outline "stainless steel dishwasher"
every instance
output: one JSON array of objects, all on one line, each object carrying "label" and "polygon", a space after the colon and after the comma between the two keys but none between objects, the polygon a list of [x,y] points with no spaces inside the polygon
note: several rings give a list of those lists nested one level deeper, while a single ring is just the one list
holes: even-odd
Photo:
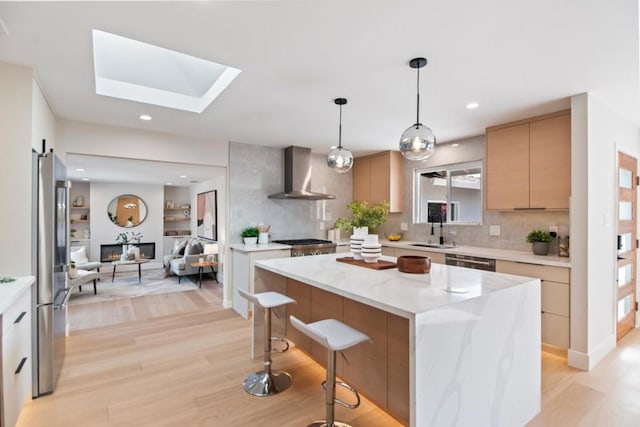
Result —
[{"label": "stainless steel dishwasher", "polygon": [[446,253],[445,256],[445,264],[448,265],[483,270],[496,272],[496,260],[494,259],[479,257],[464,255],[454,254],[450,254]]}]

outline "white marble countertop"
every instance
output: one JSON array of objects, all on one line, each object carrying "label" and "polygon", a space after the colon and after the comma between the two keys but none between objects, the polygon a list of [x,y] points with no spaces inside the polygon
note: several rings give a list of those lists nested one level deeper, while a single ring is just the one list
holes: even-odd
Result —
[{"label": "white marble countertop", "polygon": [[385,239],[380,239],[380,243],[384,246],[388,247],[427,251],[431,252],[448,253],[473,256],[477,256],[499,260],[520,262],[543,265],[571,268],[570,258],[552,255],[546,256],[535,255],[529,251],[520,251],[501,249],[466,246],[456,246],[452,248],[442,249],[429,247],[411,246],[415,243],[424,243],[426,242],[406,241],[391,242]]},{"label": "white marble countertop", "polygon": [[0,314],[4,313],[6,309],[12,305],[26,290],[30,286],[34,283],[35,279],[33,276],[26,276],[22,277],[16,277],[15,281],[7,283],[0,283]]},{"label": "white marble countertop", "polygon": [[229,247],[234,250],[242,252],[248,252],[271,251],[276,250],[291,249],[291,245],[287,245],[275,243],[259,244],[251,244],[247,245],[242,243],[238,243],[234,244],[230,244]]},{"label": "white marble countertop", "polygon": [[[415,274],[401,273],[396,269],[376,270],[335,261],[337,257],[350,256],[344,253],[304,257],[284,258],[256,261],[255,266],[366,304],[410,319],[417,314],[441,307],[467,300],[538,280],[536,279],[432,263],[430,274]],[[456,290],[466,289],[467,293],[453,293],[445,291],[445,287]],[[394,257],[381,257],[385,260],[396,261]]]}]

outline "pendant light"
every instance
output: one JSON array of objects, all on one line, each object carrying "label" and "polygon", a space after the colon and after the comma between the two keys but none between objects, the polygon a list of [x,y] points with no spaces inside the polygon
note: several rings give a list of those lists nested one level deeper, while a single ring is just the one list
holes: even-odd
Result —
[{"label": "pendant light", "polygon": [[420,99],[419,88],[419,70],[427,64],[427,58],[414,58],[409,63],[410,67],[417,70],[417,106],[416,123],[404,131],[400,139],[399,149],[403,156],[410,160],[418,161],[427,159],[434,153],[436,140],[434,133],[430,128],[421,124],[419,118]]},{"label": "pendant light", "polygon": [[339,124],[339,144],[337,148],[331,150],[328,155],[327,164],[330,168],[339,173],[346,173],[353,167],[353,154],[348,150],[343,148],[341,144],[342,106],[347,103],[347,99],[343,98],[337,98],[333,102],[340,107]]}]

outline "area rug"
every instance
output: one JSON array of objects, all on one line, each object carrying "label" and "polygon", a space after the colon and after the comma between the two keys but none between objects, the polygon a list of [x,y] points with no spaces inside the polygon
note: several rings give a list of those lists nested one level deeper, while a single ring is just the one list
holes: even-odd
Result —
[{"label": "area rug", "polygon": [[113,284],[111,281],[111,272],[105,272],[101,273],[100,279],[97,283],[97,295],[94,295],[93,287],[93,283],[89,283],[82,286],[82,292],[76,287],[73,291],[69,301],[69,305],[74,305],[101,302],[118,299],[185,291],[198,289],[198,285],[189,277],[183,277],[180,284],[178,284],[178,277],[173,275],[165,278],[165,273],[164,269],[153,269],[149,270],[143,270],[141,282],[138,281],[138,271],[133,271],[117,272]]}]

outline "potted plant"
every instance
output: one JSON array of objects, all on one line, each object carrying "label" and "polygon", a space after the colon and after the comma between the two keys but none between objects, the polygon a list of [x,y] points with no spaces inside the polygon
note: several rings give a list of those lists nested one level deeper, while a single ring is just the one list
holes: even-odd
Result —
[{"label": "potted plant", "polygon": [[549,242],[553,241],[553,237],[548,231],[538,230],[533,230],[527,235],[526,239],[528,243],[532,243],[532,247],[534,255],[548,255],[549,251]]},{"label": "potted plant", "polygon": [[[378,227],[384,223],[389,212],[389,202],[385,201],[369,205],[366,201],[354,201],[346,205],[352,214],[352,218],[341,217],[337,219],[334,228],[340,229],[351,233],[352,229],[354,234],[358,234],[377,233]],[[368,231],[357,230],[366,227]]]},{"label": "potted plant", "polygon": [[242,230],[241,235],[245,244],[256,244],[259,234],[259,230],[256,226],[252,226],[246,228]]}]

